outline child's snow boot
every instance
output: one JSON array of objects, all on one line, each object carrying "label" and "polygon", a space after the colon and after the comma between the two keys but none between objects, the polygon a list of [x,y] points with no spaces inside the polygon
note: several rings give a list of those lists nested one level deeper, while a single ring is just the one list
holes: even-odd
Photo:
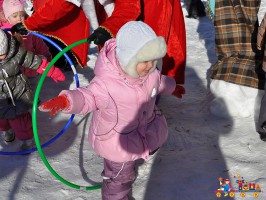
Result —
[{"label": "child's snow boot", "polygon": [[3,131],[4,134],[4,138],[5,142],[11,142],[15,140],[15,135],[12,129],[11,129],[7,131]]},{"label": "child's snow boot", "polygon": [[27,140],[21,141],[20,146],[20,150],[23,151],[27,150],[32,149],[32,139]]}]

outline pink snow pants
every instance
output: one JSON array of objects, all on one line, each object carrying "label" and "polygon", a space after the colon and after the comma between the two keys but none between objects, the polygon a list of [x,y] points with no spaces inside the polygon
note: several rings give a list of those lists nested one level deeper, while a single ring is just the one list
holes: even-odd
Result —
[{"label": "pink snow pants", "polygon": [[123,163],[118,163],[110,161],[106,159],[104,159],[104,169],[102,173],[103,178],[102,193],[102,200],[128,200],[130,195],[132,191],[132,185],[135,180],[136,176],[135,166],[136,162],[135,161],[131,161]]},{"label": "pink snow pants", "polygon": [[0,131],[6,131],[10,129],[12,129],[19,140],[25,140],[32,139],[33,137],[32,122],[32,118],[30,113],[28,112],[18,116],[14,119],[8,120],[4,119],[0,119]]}]

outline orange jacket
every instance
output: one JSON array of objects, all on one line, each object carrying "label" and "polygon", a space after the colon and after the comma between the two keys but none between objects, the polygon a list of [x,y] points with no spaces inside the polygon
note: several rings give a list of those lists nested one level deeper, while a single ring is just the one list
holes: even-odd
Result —
[{"label": "orange jacket", "polygon": [[114,37],[122,25],[129,21],[134,20],[141,20],[148,24],[155,31],[158,36],[163,36],[167,44],[167,54],[164,58],[162,73],[168,75],[176,79],[177,84],[183,84],[185,80],[186,50],[186,35],[185,26],[181,4],[179,0],[144,0],[142,5],[139,0],[114,0],[115,4],[115,8],[111,16],[104,21],[103,16],[106,16],[103,14],[103,10],[97,1],[95,1],[97,14],[99,20],[100,26],[105,27]]},{"label": "orange jacket", "polygon": [[[65,45],[69,45],[73,43],[83,39],[88,38],[90,29],[89,22],[86,17],[81,7],[78,7],[73,4],[68,2],[64,0],[47,0],[45,4],[35,11],[35,13],[24,21],[24,24],[28,30],[32,31],[36,31],[46,35],[48,35],[57,39],[64,43]],[[74,47],[71,51],[81,66],[86,66],[88,50],[88,44],[87,43]],[[37,2],[34,3],[37,5]]]}]

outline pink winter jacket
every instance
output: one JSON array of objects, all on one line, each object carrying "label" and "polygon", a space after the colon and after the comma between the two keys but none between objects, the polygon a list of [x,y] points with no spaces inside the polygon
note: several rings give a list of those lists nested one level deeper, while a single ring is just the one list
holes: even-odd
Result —
[{"label": "pink winter jacket", "polygon": [[[29,34],[24,36],[22,36],[23,40],[23,45],[27,51],[30,51],[37,55],[45,57],[48,61],[51,61],[52,57],[48,47],[42,39],[36,36]],[[20,68],[27,77],[32,77],[37,75],[38,73],[34,70],[22,67]],[[9,23],[4,22],[0,22],[0,26],[2,29],[6,28],[10,28],[13,26]]]},{"label": "pink winter jacket", "polygon": [[172,94],[176,86],[176,81],[172,78],[167,76],[161,75],[160,71],[155,70],[145,77],[136,78],[132,78],[123,72],[116,58],[116,48],[115,39],[108,40],[104,47],[100,52],[94,68],[95,76],[88,86],[70,91],[71,90],[64,90],[59,94],[66,94],[70,104],[69,109],[63,111],[64,113],[81,114],[85,114],[93,111],[93,115],[89,131],[89,141],[96,153],[105,158],[111,161],[120,162],[132,161],[140,158],[147,159],[150,152],[161,146],[167,138],[168,132],[167,122],[159,109],[155,105],[156,96],[159,94]]}]

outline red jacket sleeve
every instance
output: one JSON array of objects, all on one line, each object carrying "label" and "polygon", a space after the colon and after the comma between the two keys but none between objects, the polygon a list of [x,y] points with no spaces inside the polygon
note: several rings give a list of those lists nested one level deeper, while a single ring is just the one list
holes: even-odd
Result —
[{"label": "red jacket sleeve", "polygon": [[[88,38],[90,30],[90,24],[83,11],[82,8],[64,0],[48,0],[44,5],[39,8],[36,12],[24,21],[26,28],[31,31],[36,31],[40,33],[44,34],[57,39],[64,43],[66,46],[78,41],[84,39]],[[84,43],[77,46],[72,49],[71,50],[78,63],[82,66],[86,66],[87,62],[88,43]]]},{"label": "red jacket sleeve", "polygon": [[123,25],[129,21],[136,20],[139,16],[141,12],[141,9],[140,0],[116,0],[115,3],[115,7],[113,12],[111,16],[104,22],[99,26],[106,28],[114,37],[115,37],[118,31]]},{"label": "red jacket sleeve", "polygon": [[33,4],[33,9],[36,11],[41,7],[48,1],[46,0],[32,0]]},{"label": "red jacket sleeve", "polygon": [[70,13],[73,8],[74,10],[75,5],[71,3],[64,0],[49,0],[41,7],[30,17],[24,21],[24,23],[28,30],[34,31],[38,31],[47,30],[47,28],[50,24],[54,24],[54,22],[58,21],[63,17],[69,13]]}]

